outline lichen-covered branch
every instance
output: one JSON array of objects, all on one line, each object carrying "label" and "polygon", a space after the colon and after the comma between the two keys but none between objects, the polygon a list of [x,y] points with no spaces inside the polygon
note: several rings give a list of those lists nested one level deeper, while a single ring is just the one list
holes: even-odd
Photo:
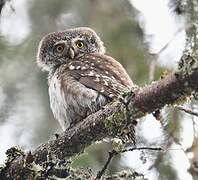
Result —
[{"label": "lichen-covered branch", "polygon": [[[0,179],[6,178],[11,179],[19,178],[25,179],[29,179],[37,177],[44,177],[54,173],[55,169],[57,177],[67,176],[66,169],[59,172],[61,166],[65,168],[67,163],[68,158],[80,153],[93,142],[100,140],[108,136],[114,137],[120,133],[125,124],[125,120],[126,106],[120,101],[116,101],[109,104],[99,111],[91,115],[75,126],[64,133],[61,134],[57,137],[41,145],[30,153],[19,155],[6,165],[6,168],[2,169]],[[129,103],[128,108],[132,119],[137,119],[142,117],[149,113],[171,104],[173,105],[185,100],[192,92],[198,88],[198,62],[192,57],[188,55],[188,62],[190,62],[191,70],[189,71],[185,71],[181,68],[178,72],[167,75],[158,81],[152,83],[144,87],[135,89],[134,91],[127,96]]]}]

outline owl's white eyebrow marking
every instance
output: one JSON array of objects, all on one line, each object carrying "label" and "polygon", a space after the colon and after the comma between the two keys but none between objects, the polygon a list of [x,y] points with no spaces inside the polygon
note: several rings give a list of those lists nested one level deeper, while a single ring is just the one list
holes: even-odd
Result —
[{"label": "owl's white eyebrow marking", "polygon": [[57,42],[53,45],[63,44],[67,45],[68,44],[67,41],[61,40]]},{"label": "owl's white eyebrow marking", "polygon": [[75,42],[79,40],[84,40],[84,38],[82,37],[74,37],[76,38],[72,38],[72,42]]}]

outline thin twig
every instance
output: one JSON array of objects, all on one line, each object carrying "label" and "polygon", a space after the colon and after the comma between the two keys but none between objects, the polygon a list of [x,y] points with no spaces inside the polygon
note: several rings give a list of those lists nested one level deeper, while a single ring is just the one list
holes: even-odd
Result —
[{"label": "thin twig", "polygon": [[159,147],[135,147],[133,148],[126,149],[119,151],[118,152],[118,153],[122,153],[130,151],[139,150],[147,150],[158,151],[162,151],[163,149]]},{"label": "thin twig", "polygon": [[179,28],[174,34],[172,38],[156,53],[150,53],[150,54],[152,57],[152,59],[150,63],[149,70],[149,82],[152,82],[154,79],[156,65],[157,61],[156,60],[164,50],[168,49],[167,48],[172,42],[178,34],[179,33],[183,30],[183,28]]},{"label": "thin twig", "polygon": [[101,179],[102,176],[105,172],[114,156],[118,155],[118,154],[127,152],[137,150],[150,150],[159,151],[163,150],[162,148],[158,147],[135,147],[127,149],[126,149],[119,151],[117,151],[113,150],[109,152],[109,154],[108,158],[101,171],[98,172],[96,178],[94,179],[98,180]]},{"label": "thin twig", "polygon": [[169,43],[173,43],[172,42],[175,38],[184,28],[179,28],[174,34],[170,40],[156,53],[152,53],[151,55],[158,57],[159,57],[159,55],[171,44]]},{"label": "thin twig", "polygon": [[185,112],[191,115],[198,116],[198,112],[196,112],[190,109],[186,109],[186,108],[180,106],[176,106],[177,109]]},{"label": "thin twig", "polygon": [[156,61],[157,63],[156,59],[152,59],[149,66],[149,82],[152,82],[154,79],[155,73]]},{"label": "thin twig", "polygon": [[[196,126],[195,128],[196,124],[195,121],[195,117],[193,116],[191,116],[193,128],[193,137],[195,140],[196,136]],[[195,110],[193,102],[191,100],[191,104],[190,105],[193,112],[194,112],[194,108]],[[193,144],[192,143],[192,145],[193,145]]]},{"label": "thin twig", "polygon": [[102,179],[101,178],[103,174],[104,174],[110,163],[113,157],[118,154],[118,152],[114,150],[113,150],[109,152],[109,154],[108,158],[101,171],[99,171],[96,177],[96,180]]}]

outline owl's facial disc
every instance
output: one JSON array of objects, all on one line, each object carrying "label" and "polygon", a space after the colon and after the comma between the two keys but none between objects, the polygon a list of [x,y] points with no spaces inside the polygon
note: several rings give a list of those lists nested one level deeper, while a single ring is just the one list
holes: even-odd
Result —
[{"label": "owl's facial disc", "polygon": [[54,54],[58,57],[59,55],[60,59],[64,56],[65,60],[65,63],[67,63],[67,59],[69,58],[69,60],[73,60],[74,58],[78,57],[83,54],[87,52],[87,46],[84,40],[76,38],[72,39],[68,42],[63,40],[56,43],[55,42],[54,49]]},{"label": "owl's facial disc", "polygon": [[92,29],[85,27],[78,27],[80,28],[69,29],[59,32],[54,32],[44,36],[39,45],[37,56],[37,62],[38,66],[42,68],[44,70],[49,71],[53,70],[59,66],[59,65],[68,63],[74,59],[75,59],[87,53],[97,53],[104,54],[105,52],[105,48],[103,45],[103,43],[98,36]]}]

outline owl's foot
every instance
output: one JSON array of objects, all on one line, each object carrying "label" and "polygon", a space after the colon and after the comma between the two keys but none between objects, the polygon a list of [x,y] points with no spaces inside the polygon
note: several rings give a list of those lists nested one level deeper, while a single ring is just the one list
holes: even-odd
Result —
[{"label": "owl's foot", "polygon": [[124,144],[129,145],[131,145],[136,146],[136,142],[135,129],[135,125],[137,125],[137,121],[132,119],[131,114],[129,108],[129,102],[130,104],[131,100],[134,96],[134,93],[131,89],[131,91],[125,94],[120,98],[118,99],[124,104],[125,108],[125,117],[126,121],[124,126],[122,130],[121,131],[120,136],[121,134],[121,138]]}]

